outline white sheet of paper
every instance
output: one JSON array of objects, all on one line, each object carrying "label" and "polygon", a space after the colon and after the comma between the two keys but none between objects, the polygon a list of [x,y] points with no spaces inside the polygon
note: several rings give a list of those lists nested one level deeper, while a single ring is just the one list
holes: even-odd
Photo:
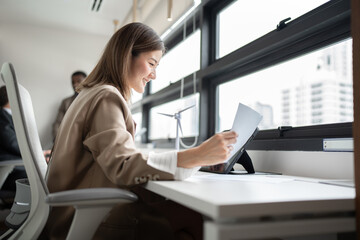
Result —
[{"label": "white sheet of paper", "polygon": [[251,108],[243,104],[239,103],[236,115],[234,120],[233,125],[231,130],[235,131],[238,135],[236,144],[233,144],[234,149],[232,151],[230,155],[225,162],[229,161],[234,154],[244,146],[244,145],[252,135],[260,122],[262,120],[262,116],[257,112]]}]

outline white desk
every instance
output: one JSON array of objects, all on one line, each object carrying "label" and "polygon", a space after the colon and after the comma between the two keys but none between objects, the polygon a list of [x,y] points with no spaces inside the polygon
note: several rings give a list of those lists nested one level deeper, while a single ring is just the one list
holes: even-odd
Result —
[{"label": "white desk", "polygon": [[355,188],[318,183],[316,179],[310,179],[279,175],[239,175],[233,176],[212,174],[199,172],[197,175],[184,181],[152,181],[146,184],[147,189],[201,213],[204,217],[204,234],[206,240],[245,239],[273,237],[285,237],[355,231],[355,218],[353,214],[355,210]]}]

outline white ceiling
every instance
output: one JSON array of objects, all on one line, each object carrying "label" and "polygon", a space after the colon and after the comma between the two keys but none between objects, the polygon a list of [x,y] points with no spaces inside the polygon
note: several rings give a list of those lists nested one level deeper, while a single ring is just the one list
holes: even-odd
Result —
[{"label": "white ceiling", "polygon": [[73,30],[82,31],[95,34],[106,35],[111,35],[114,31],[113,19],[119,19],[120,25],[132,8],[133,0],[102,0],[99,11],[91,11],[94,1],[98,2],[101,0],[0,0],[0,24],[12,23],[38,25],[48,27],[63,28]]},{"label": "white ceiling", "polygon": [[[24,24],[72,30],[73,31],[80,31],[89,33],[109,36],[113,34],[115,28],[113,20],[118,19],[120,27],[129,22],[133,21],[133,0],[5,0],[0,0],[0,24]],[[137,18],[136,21],[140,21],[146,23],[157,31],[160,35],[168,28],[189,9],[194,5],[194,0],[173,0],[173,22],[167,22],[167,0],[137,0],[136,14]],[[98,6],[99,1],[101,1],[99,11],[92,10],[93,6]]]}]

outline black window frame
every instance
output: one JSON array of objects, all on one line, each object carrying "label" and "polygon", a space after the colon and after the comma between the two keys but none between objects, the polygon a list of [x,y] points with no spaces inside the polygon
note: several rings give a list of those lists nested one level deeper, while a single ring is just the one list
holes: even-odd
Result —
[{"label": "black window frame", "polygon": [[[201,68],[196,73],[196,90],[200,93],[199,134],[198,144],[215,134],[216,120],[218,105],[218,96],[217,87],[221,84],[274,65],[310,52],[351,37],[350,24],[350,0],[332,0],[287,23],[279,32],[274,25],[274,30],[246,45],[221,58],[217,59],[217,29],[218,25],[217,16],[219,12],[233,2],[233,0],[208,0],[202,2],[196,9],[193,15],[186,19],[186,28],[180,26],[165,39],[165,44],[169,50],[183,40],[185,28],[187,36],[197,28],[201,28]],[[323,138],[352,138],[352,122],[347,123],[340,123],[289,128],[285,127],[269,130],[261,130],[247,148],[253,150],[279,150],[322,151],[322,144]],[[132,112],[143,111],[143,127],[149,128],[149,112],[151,108],[179,98],[180,80],[151,95],[148,86],[145,92],[143,99],[132,106]],[[184,78],[184,97],[193,93],[193,73]],[[157,139],[153,141],[158,147],[173,147],[174,139]],[[194,137],[182,139],[190,144],[195,138]],[[146,134],[141,141],[145,143],[150,142]]]}]

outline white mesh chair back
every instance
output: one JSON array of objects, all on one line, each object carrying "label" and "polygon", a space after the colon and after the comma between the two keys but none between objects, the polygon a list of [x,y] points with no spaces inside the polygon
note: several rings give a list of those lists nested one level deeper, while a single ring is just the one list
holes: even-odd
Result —
[{"label": "white mesh chair back", "polygon": [[[37,129],[31,98],[29,92],[23,87],[17,81],[14,69],[11,63],[4,63],[1,70],[1,76],[6,85],[10,106],[12,111],[12,115],[16,133],[23,161],[31,188],[31,202],[32,206],[28,218],[21,228],[25,228],[34,231],[34,237],[37,238],[46,222],[49,211],[49,206],[44,201],[48,191],[44,178],[46,173],[47,165],[43,153]],[[32,227],[25,226],[27,225],[32,225]]]},{"label": "white mesh chair back", "polygon": [[49,194],[45,179],[47,165],[43,154],[35,121],[34,113],[31,98],[27,90],[17,82],[13,66],[9,63],[4,63],[1,70],[1,75],[6,85],[14,123],[16,134],[25,168],[27,173],[31,191],[31,209],[28,217],[20,228],[13,233],[9,239],[37,239],[46,223],[49,215],[50,206],[73,206],[75,210],[74,217],[66,239],[70,240],[85,239],[92,239],[99,225],[106,217],[112,208],[117,204],[137,201],[137,196],[133,193],[124,189],[114,188],[99,188],[77,189],[58,192]]}]

